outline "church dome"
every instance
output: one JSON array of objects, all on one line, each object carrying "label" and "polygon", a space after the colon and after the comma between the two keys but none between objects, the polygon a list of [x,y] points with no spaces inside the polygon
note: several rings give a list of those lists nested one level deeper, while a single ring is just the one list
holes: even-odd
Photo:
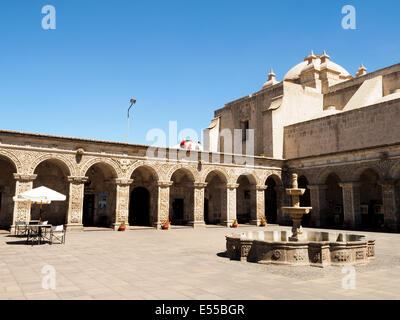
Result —
[{"label": "church dome", "polygon": [[348,79],[352,77],[348,71],[341,66],[331,61],[329,56],[325,53],[325,51],[323,55],[314,55],[312,51],[310,56],[306,57],[304,61],[291,68],[284,77],[283,80],[296,80],[300,78],[302,71],[310,67],[311,64],[313,64],[315,69],[319,71],[324,69],[328,69],[335,72],[339,73],[339,77],[343,79]]}]

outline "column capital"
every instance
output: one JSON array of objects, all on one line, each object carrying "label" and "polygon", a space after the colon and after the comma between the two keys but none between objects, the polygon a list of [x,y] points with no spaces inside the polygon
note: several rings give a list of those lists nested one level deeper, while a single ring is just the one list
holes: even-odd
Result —
[{"label": "column capital", "polygon": [[70,183],[81,184],[82,184],[88,181],[89,178],[85,176],[68,176],[68,180]]},{"label": "column capital", "polygon": [[227,189],[237,189],[239,186],[239,184],[235,183],[230,183],[226,185]]},{"label": "column capital", "polygon": [[158,181],[157,184],[158,187],[165,188],[169,188],[171,185],[172,187],[173,181]]},{"label": "column capital", "polygon": [[393,180],[380,180],[379,182],[378,180],[378,185],[382,186],[383,187],[394,187],[397,183],[397,181]]},{"label": "column capital", "polygon": [[197,182],[196,182],[193,184],[194,188],[199,189],[204,189],[207,185],[207,183]]},{"label": "column capital", "polygon": [[14,173],[14,179],[21,182],[26,182],[33,181],[37,178],[37,174],[26,174]]},{"label": "column capital", "polygon": [[322,185],[316,184],[314,185],[307,185],[307,188],[311,190],[324,190],[328,189],[328,186],[326,185]]},{"label": "column capital", "polygon": [[115,181],[116,184],[120,186],[128,186],[132,184],[133,180],[133,179],[120,178],[116,178]]},{"label": "column capital", "polygon": [[259,191],[263,191],[267,189],[269,187],[266,185],[255,185],[255,190]]},{"label": "column capital", "polygon": [[353,182],[347,182],[339,183],[339,186],[342,188],[349,188],[360,187],[361,183],[359,182],[351,181]]}]

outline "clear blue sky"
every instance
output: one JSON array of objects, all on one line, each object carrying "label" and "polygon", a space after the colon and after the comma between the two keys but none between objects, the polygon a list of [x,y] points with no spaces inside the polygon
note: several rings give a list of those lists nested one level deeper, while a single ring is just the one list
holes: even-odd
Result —
[{"label": "clear blue sky", "polygon": [[[0,0],[0,38],[2,43],[0,53],[0,129],[117,141],[126,141],[126,112],[131,97],[137,99],[131,124],[130,142],[148,144],[145,139],[147,131],[153,128],[168,130],[168,120],[178,120],[178,129],[193,128],[199,132],[208,125],[213,116],[213,111],[228,102],[259,90],[266,79],[266,70],[273,67],[279,81],[292,66],[302,61],[312,48],[318,54],[325,48],[332,59],[354,75],[362,61],[370,72],[400,61],[399,20],[400,5],[398,0],[388,1],[311,1],[283,0],[279,1],[189,0],[184,1],[80,0]],[[56,9],[57,29],[45,31],[41,28],[42,6],[52,4]],[[347,4],[353,5],[357,11],[357,30],[343,30],[341,8]]]}]

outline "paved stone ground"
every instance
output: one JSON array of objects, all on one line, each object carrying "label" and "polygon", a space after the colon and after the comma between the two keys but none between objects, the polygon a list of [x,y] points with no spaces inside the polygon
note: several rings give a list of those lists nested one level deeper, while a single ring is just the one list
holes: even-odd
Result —
[{"label": "paved stone ground", "polygon": [[[214,227],[205,229],[178,228],[166,231],[146,230],[128,230],[124,232],[102,231],[90,231],[67,234],[66,245],[47,245],[35,246],[25,245],[23,240],[5,233],[0,233],[0,299],[201,299],[361,299],[400,299],[400,234],[368,233],[368,236],[375,238],[377,260],[367,265],[356,267],[356,290],[342,289],[342,275],[340,267],[331,267],[323,269],[311,267],[295,267],[264,265],[230,260],[224,257],[225,247],[225,235],[232,233],[232,229]],[[46,265],[54,266],[56,271],[56,290],[42,290],[42,268]],[[238,231],[260,230],[260,228],[243,226]],[[272,230],[277,227],[267,227]]]}]

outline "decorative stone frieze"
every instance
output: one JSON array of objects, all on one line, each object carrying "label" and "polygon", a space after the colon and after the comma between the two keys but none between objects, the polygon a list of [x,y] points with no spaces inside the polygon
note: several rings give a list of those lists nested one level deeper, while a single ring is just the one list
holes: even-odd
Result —
[{"label": "decorative stone frieze", "polygon": [[399,220],[397,214],[397,207],[400,205],[396,201],[396,181],[388,180],[379,182],[382,188],[383,207],[384,219],[386,225],[393,231],[397,231],[399,227]]},{"label": "decorative stone frieze", "polygon": [[189,225],[192,225],[194,228],[205,227],[204,216],[204,202],[205,188],[207,185],[207,183],[194,183],[194,216],[192,220],[193,221],[189,221]]},{"label": "decorative stone frieze", "polygon": [[[15,222],[24,222],[28,223],[30,221],[31,207],[31,203],[28,201],[15,201],[14,203],[13,218],[13,222],[11,228],[11,232],[13,232],[15,228]],[[14,173],[14,179],[16,180],[16,184],[15,195],[17,195],[27,191],[31,190],[33,186],[33,181],[37,178],[37,174],[26,174]]]},{"label": "decorative stone frieze", "polygon": [[83,210],[84,187],[84,183],[88,181],[88,177],[82,176],[69,176],[68,181],[70,182],[69,191],[69,201],[67,223],[67,227],[69,231],[81,231],[83,228],[82,222]]}]

